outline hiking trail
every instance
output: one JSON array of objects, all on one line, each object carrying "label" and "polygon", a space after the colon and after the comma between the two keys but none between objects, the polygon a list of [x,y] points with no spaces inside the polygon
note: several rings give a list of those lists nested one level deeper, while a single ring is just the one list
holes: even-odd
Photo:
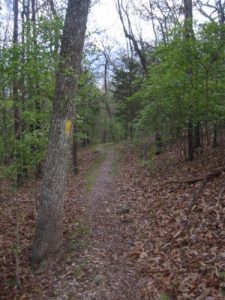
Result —
[{"label": "hiking trail", "polygon": [[115,161],[115,150],[109,149],[104,149],[105,154],[105,158],[95,175],[94,183],[92,188],[85,198],[83,205],[85,213],[80,224],[81,237],[76,243],[83,245],[76,251],[76,255],[71,262],[71,266],[74,270],[74,277],[68,281],[62,274],[61,279],[57,283],[56,290],[58,290],[58,299],[82,299],[86,300],[91,299],[101,300],[138,299],[142,299],[138,293],[139,288],[138,285],[138,276],[133,268],[124,258],[124,254],[130,247],[129,241],[123,237],[123,230],[122,226],[125,226],[118,217],[119,198],[118,193],[115,188],[115,175],[113,171],[113,165]]}]

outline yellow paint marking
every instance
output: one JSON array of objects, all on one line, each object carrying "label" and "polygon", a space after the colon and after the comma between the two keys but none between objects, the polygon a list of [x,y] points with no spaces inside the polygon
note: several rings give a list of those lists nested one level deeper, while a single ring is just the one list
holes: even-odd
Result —
[{"label": "yellow paint marking", "polygon": [[71,120],[66,120],[65,123],[65,133],[67,137],[70,137],[72,133],[72,124]]}]

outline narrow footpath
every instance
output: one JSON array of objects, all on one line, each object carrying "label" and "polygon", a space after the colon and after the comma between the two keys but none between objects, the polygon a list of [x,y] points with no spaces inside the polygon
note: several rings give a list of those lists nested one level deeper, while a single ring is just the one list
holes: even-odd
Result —
[{"label": "narrow footpath", "polygon": [[110,149],[108,150],[102,150],[107,152],[106,157],[96,174],[95,181],[91,191],[88,194],[82,206],[84,206],[85,215],[80,223],[81,233],[79,238],[76,242],[78,249],[74,250],[76,254],[71,263],[71,268],[73,268],[73,276],[69,279],[62,275],[55,288],[58,293],[58,299],[68,299],[75,300],[79,299],[88,300],[88,299],[97,300],[141,299],[139,282],[138,281],[138,276],[132,266],[127,264],[127,260],[124,258],[124,254],[130,246],[128,240],[123,237],[123,224],[118,216],[119,198],[114,184],[115,176],[112,171],[115,158],[115,152]]}]

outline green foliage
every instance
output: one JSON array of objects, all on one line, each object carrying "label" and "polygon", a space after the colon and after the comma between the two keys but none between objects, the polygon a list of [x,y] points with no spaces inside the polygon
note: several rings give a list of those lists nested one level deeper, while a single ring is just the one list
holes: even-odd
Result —
[{"label": "green foliage", "polygon": [[163,293],[160,297],[160,300],[170,300],[171,299],[168,295],[164,294]]},{"label": "green foliage", "polygon": [[[143,132],[147,135],[152,134],[159,131],[166,136],[170,136],[180,130],[186,129],[191,107],[193,112],[193,123],[204,122],[222,124],[225,119],[225,107],[224,103],[225,87],[225,46],[221,36],[224,32],[224,27],[213,23],[201,25],[198,29],[195,39],[189,40],[184,39],[183,27],[175,28],[171,34],[170,43],[159,45],[154,52],[154,59],[149,67],[148,76],[144,78],[140,87],[130,95],[125,95],[123,101],[124,111],[128,112],[132,110],[132,120],[138,130]],[[118,88],[127,86],[116,78],[117,81],[115,97],[120,97],[118,94]]]},{"label": "green foliage", "polygon": [[[33,33],[34,29],[34,25],[29,22],[24,24],[24,32],[23,41],[13,46],[8,45],[0,49],[0,71],[1,75],[0,84],[0,112],[2,119],[0,126],[2,133],[1,148],[0,152],[3,152],[3,161],[7,161],[6,168],[11,177],[16,177],[16,173],[22,176],[26,175],[36,167],[43,159],[47,144],[48,131],[52,102],[51,98],[54,90],[55,73],[58,59],[58,53],[51,51],[53,46],[59,41],[59,32],[63,22],[59,19],[47,20],[40,18],[37,23],[36,28],[36,37]],[[16,106],[20,113],[20,138],[15,140],[14,131],[14,120],[13,111]],[[16,82],[16,86],[18,93],[18,98],[16,103],[13,92],[13,81]]]},{"label": "green foliage", "polygon": [[94,142],[97,134],[96,131],[96,127],[98,122],[98,118],[100,113],[100,107],[102,96],[101,92],[97,87],[95,79],[92,73],[88,69],[84,70],[80,79],[79,88],[79,96],[76,100],[76,116],[75,121],[76,135],[77,139],[84,142],[88,139],[88,143]]},{"label": "green foliage", "polygon": [[[26,177],[34,175],[44,159],[48,142],[48,136],[52,103],[55,87],[55,75],[57,71],[60,45],[60,39],[62,32],[63,19],[59,17],[50,18],[43,16],[39,16],[35,26],[31,21],[24,23],[23,35],[23,39],[15,45],[7,44],[0,48],[0,130],[1,134],[0,139],[0,152],[1,176],[6,176],[16,180],[17,176]],[[100,103],[102,99],[101,93],[97,86],[95,79],[89,68],[88,60],[85,56],[84,61],[83,74],[80,81],[80,92],[78,98],[73,100],[76,102],[75,138],[81,141],[87,139],[93,142],[95,134],[96,126],[100,110]],[[15,122],[14,111],[16,107],[19,111],[21,132],[19,138],[15,138],[14,120]],[[14,100],[13,83],[15,80],[18,93],[18,99]],[[70,70],[64,70],[67,74],[71,75]]]},{"label": "green foliage", "polygon": [[79,249],[84,248],[87,246],[88,242],[85,238],[89,233],[90,232],[90,228],[83,222],[85,221],[79,220],[79,222],[78,222],[75,230],[71,236],[70,238],[70,242],[69,244],[70,250],[75,250]]},{"label": "green foliage", "polygon": [[121,64],[120,68],[116,69],[114,74],[113,83],[113,96],[116,101],[117,105],[117,117],[121,124],[124,132],[124,136],[128,136],[128,127],[132,128],[133,123],[137,116],[139,110],[141,106],[141,101],[137,97],[132,99],[132,95],[140,89],[140,83],[142,75],[140,64],[134,59],[125,57],[122,57]]}]

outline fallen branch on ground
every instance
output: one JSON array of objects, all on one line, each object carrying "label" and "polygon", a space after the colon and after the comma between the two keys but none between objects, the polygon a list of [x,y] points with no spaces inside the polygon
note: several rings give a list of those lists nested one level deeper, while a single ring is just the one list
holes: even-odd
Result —
[{"label": "fallen branch on ground", "polygon": [[215,177],[217,177],[223,173],[224,171],[225,173],[225,167],[224,167],[217,169],[201,177],[197,178],[193,178],[188,180],[180,181],[170,181],[167,183],[174,183],[182,185],[183,184],[194,184],[200,181],[205,181],[203,180],[207,179],[207,181]]},{"label": "fallen branch on ground", "polygon": [[218,197],[217,204],[220,205],[222,204],[222,200],[221,202],[223,196],[225,192],[225,184],[223,184],[221,189],[220,190]]},{"label": "fallen branch on ground", "polygon": [[[194,206],[195,206],[197,201],[201,195],[206,185],[209,181],[215,177],[217,177],[222,174],[225,170],[224,166],[223,168],[218,169],[209,173],[201,178],[202,183],[201,184],[199,188],[194,194],[191,202],[188,208],[188,210],[186,216],[189,216],[192,211]],[[225,185],[223,189],[222,187],[219,197],[220,199],[225,191]],[[189,226],[185,226],[181,232],[183,233],[183,232],[188,230]],[[200,181],[199,179],[198,181]]]},{"label": "fallen branch on ground", "polygon": [[198,199],[202,193],[207,183],[211,179],[216,176],[219,176],[219,174],[216,175],[215,173],[211,173],[207,175],[202,179],[202,182],[199,189],[194,193],[193,198],[189,206],[187,214],[189,214],[192,210],[192,209],[196,203]]}]

